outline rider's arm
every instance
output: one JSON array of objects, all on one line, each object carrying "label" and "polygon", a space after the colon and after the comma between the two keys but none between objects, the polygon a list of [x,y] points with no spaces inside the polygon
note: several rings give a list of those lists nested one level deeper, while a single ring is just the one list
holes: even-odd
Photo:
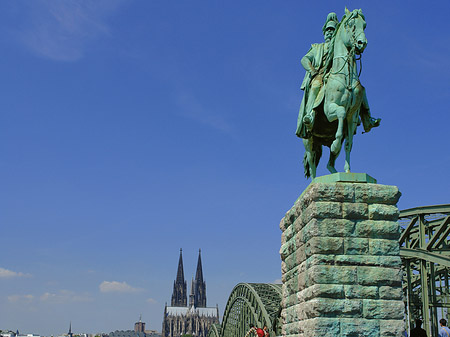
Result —
[{"label": "rider's arm", "polygon": [[312,76],[316,74],[318,70],[315,69],[313,65],[313,63],[315,55],[315,51],[313,47],[311,47],[311,48],[305,56],[301,59],[301,63],[305,70],[311,73]]}]

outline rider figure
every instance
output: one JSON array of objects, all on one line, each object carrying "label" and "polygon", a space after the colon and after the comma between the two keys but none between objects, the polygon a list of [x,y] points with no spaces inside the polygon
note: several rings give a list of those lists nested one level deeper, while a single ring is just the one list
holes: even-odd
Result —
[{"label": "rider figure", "polygon": [[[303,138],[308,138],[313,127],[316,113],[315,109],[320,105],[324,97],[323,82],[324,77],[331,68],[331,64],[327,59],[331,40],[334,35],[337,26],[339,22],[335,13],[331,12],[328,15],[325,23],[322,29],[323,31],[325,42],[318,44],[312,44],[310,49],[306,55],[301,59],[301,63],[306,71],[304,79],[300,88],[305,91],[300,108],[297,125],[296,136]],[[367,100],[364,89],[364,96],[360,113],[364,128],[367,133],[371,128],[379,125],[381,119],[374,119],[371,117]]]}]

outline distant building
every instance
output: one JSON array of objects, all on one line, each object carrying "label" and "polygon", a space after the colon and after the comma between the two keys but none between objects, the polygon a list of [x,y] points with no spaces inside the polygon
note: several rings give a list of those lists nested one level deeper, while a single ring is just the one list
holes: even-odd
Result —
[{"label": "distant building", "polygon": [[18,330],[16,333],[12,331],[4,331],[0,333],[0,337],[14,337],[19,334]]},{"label": "distant building", "polygon": [[108,334],[109,337],[161,337],[161,334],[154,330],[145,330],[145,322],[142,322],[142,316],[140,316],[139,321],[135,323],[134,328],[134,330],[117,330]]},{"label": "distant building", "polygon": [[201,256],[201,250],[199,253],[196,274],[191,283],[191,291],[189,297],[189,306],[187,306],[187,290],[183,266],[182,251],[180,248],[180,254],[176,279],[173,286],[173,292],[170,306],[165,305],[162,329],[162,337],[179,337],[184,334],[190,334],[197,337],[206,337],[208,333],[208,329],[212,324],[219,323],[219,312],[218,307],[207,307],[206,294],[206,284],[203,279]]},{"label": "distant building", "polygon": [[145,324],[146,323],[142,322],[142,316],[140,316],[139,322],[136,322],[134,327],[134,331],[137,332],[145,332]]},{"label": "distant building", "polygon": [[107,334],[111,337],[161,337],[161,334],[160,334],[155,331],[135,332],[137,331],[131,330],[118,330]]}]

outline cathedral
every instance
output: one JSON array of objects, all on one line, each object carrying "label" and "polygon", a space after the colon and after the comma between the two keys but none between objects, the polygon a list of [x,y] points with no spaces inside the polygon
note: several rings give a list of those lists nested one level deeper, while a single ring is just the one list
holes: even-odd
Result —
[{"label": "cathedral", "polygon": [[191,285],[188,306],[187,299],[187,284],[184,278],[182,251],[180,248],[180,253],[176,280],[174,281],[172,297],[170,306],[165,305],[162,332],[162,337],[178,337],[187,334],[197,337],[207,337],[208,329],[212,324],[219,323],[219,313],[218,306],[214,307],[207,307],[206,294],[206,284],[203,279],[201,256],[201,250],[199,253],[195,279],[192,280]]}]

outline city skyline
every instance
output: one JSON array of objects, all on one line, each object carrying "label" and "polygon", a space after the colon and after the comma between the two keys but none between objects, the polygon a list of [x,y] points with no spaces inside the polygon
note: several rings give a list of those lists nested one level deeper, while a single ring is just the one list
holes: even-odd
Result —
[{"label": "city skyline", "polygon": [[[368,173],[381,184],[397,185],[402,193],[398,209],[448,203],[448,169],[450,162],[448,131],[449,72],[446,62],[450,51],[445,24],[450,7],[448,3],[347,1],[219,2],[203,0],[183,2],[111,0],[81,1],[20,0],[0,3],[0,42],[3,47],[0,63],[2,101],[0,105],[0,234],[5,252],[0,257],[0,328],[48,336],[66,333],[71,320],[74,332],[107,332],[131,328],[141,313],[147,329],[161,331],[165,301],[169,303],[181,246],[186,275],[194,275],[199,247],[201,252],[209,306],[219,305],[220,318],[233,287],[240,282],[272,283],[281,281],[279,221],[311,181],[303,176],[303,143],[295,134],[298,111],[303,93],[300,88],[305,72],[299,61],[313,44],[323,42],[322,27],[329,11],[341,18],[345,8],[362,8],[368,26],[365,31],[368,42],[361,61],[361,82],[365,87],[373,116],[381,118],[381,126],[364,135],[358,128],[352,152],[352,171]],[[326,174],[327,149],[318,168],[318,175]],[[335,167],[343,171],[342,154]]]}]

